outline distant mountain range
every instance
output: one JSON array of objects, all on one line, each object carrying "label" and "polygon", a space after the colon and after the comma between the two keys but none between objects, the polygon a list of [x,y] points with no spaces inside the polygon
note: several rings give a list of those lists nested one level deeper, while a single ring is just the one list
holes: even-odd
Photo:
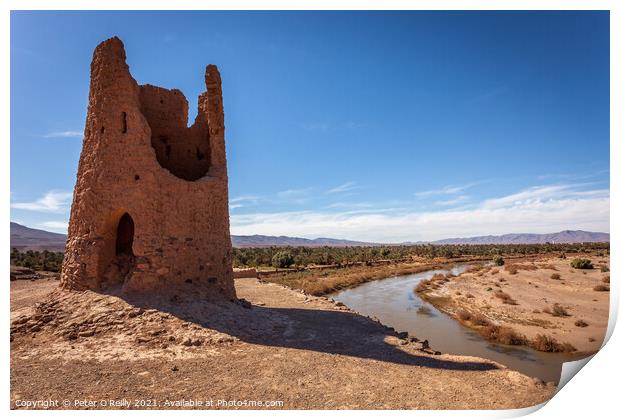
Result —
[{"label": "distant mountain range", "polygon": [[14,222],[10,222],[10,246],[22,250],[39,250],[60,251],[64,251],[67,235],[45,231],[46,230],[35,229],[24,226]]},{"label": "distant mountain range", "polygon": [[571,243],[594,242],[610,242],[610,236],[608,233],[577,230],[565,230],[557,233],[541,234],[508,234],[496,236],[481,236],[465,238],[452,238],[440,240],[432,242],[434,244],[522,244],[553,243]]},{"label": "distant mountain range", "polygon": [[[406,242],[402,244],[424,244],[428,243],[440,245],[447,244],[468,244],[472,245],[495,244],[518,244],[555,243],[610,242],[610,235],[607,233],[576,230],[566,230],[561,232],[546,234],[508,234],[496,236],[481,236],[465,238],[452,238],[428,242]],[[255,235],[245,236],[231,235],[232,243],[234,247],[303,246],[311,247],[326,246],[340,247],[347,246],[363,246],[382,245],[379,243],[363,242],[340,239],[326,238],[309,239],[296,237]],[[27,227],[11,221],[10,227],[11,239],[11,246],[23,250],[37,250],[64,251],[66,239],[66,235]]]},{"label": "distant mountain range", "polygon": [[232,243],[234,247],[257,247],[280,246],[305,246],[309,247],[328,246],[336,247],[353,246],[366,246],[377,245],[376,243],[364,242],[340,239],[326,238],[309,239],[297,237],[279,236],[252,235],[247,236],[231,235]]}]

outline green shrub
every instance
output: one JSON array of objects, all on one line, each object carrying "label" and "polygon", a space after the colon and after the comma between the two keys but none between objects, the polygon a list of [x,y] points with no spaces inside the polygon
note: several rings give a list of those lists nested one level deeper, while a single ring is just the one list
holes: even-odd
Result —
[{"label": "green shrub", "polygon": [[288,268],[294,263],[294,259],[291,254],[287,251],[279,251],[273,255],[272,260],[272,266],[278,268]]},{"label": "green shrub", "polygon": [[592,269],[593,267],[591,260],[583,258],[576,258],[571,261],[571,267],[572,267],[576,269]]},{"label": "green shrub", "polygon": [[24,267],[39,271],[60,272],[64,255],[62,252],[53,252],[45,250],[43,251],[34,251],[30,250],[26,251],[20,251],[15,248],[12,248],[10,256],[10,262],[12,265]]},{"label": "green shrub", "polygon": [[497,266],[503,266],[504,264],[504,260],[502,256],[495,256],[493,259],[494,264]]}]

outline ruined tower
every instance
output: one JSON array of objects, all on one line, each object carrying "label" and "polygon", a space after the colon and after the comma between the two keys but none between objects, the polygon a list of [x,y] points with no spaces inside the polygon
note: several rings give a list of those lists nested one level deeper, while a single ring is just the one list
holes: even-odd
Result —
[{"label": "ruined tower", "polygon": [[61,285],[66,288],[95,290],[115,288],[130,292],[153,293],[185,287],[195,287],[231,298],[235,297],[232,273],[228,202],[228,186],[224,136],[224,119],[220,74],[214,65],[207,66],[205,75],[206,91],[198,97],[198,113],[192,126],[188,127],[188,103],[181,91],[148,85],[138,85],[130,74],[122,41],[116,37],[105,41],[96,47],[92,61],[88,112],[71,211],[66,252],[61,275]]}]

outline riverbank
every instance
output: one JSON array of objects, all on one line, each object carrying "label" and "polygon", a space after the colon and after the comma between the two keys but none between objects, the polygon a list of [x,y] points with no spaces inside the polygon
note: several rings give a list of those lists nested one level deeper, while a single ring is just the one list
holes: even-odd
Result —
[{"label": "riverbank", "polygon": [[[281,408],[325,409],[329,408],[376,409],[496,409],[525,407],[541,403],[552,397],[555,387],[506,368],[498,363],[476,357],[426,354],[413,342],[399,338],[392,330],[326,298],[314,297],[273,284],[261,283],[255,279],[237,279],[235,285],[242,303],[202,301],[196,304],[196,296],[179,297],[174,301],[131,302],[125,299],[88,292],[55,292],[36,307],[20,298],[14,303],[12,292],[11,318],[14,326],[27,325],[22,331],[14,330],[11,343],[11,407],[16,409],[16,401],[52,399],[69,400],[154,400],[157,404],[181,400],[220,400],[283,401]],[[20,281],[11,283],[11,289],[44,288],[53,292],[53,284]]]},{"label": "riverbank", "polygon": [[270,273],[269,276],[260,276],[262,281],[278,284],[316,296],[323,296],[337,291],[354,287],[367,282],[402,275],[413,274],[436,269],[445,269],[457,264],[466,262],[477,263],[490,260],[488,257],[478,257],[472,256],[465,258],[455,258],[451,259],[443,258],[426,259],[420,258],[406,262],[390,262],[379,264],[369,264],[308,270],[293,270]]},{"label": "riverbank", "polygon": [[[606,332],[609,307],[609,257],[584,254],[567,259],[554,256],[525,257],[506,261],[505,265],[500,267],[484,266],[475,266],[459,276],[437,276],[417,286],[416,293],[434,306],[491,341],[514,345],[526,345],[540,351],[590,354],[599,350]],[[594,269],[578,269],[571,267],[571,261],[578,257],[592,259]]]}]

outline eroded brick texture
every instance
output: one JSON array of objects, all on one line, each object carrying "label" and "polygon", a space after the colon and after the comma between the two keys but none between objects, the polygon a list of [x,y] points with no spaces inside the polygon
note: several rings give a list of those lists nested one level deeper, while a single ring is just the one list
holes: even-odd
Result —
[{"label": "eroded brick texture", "polygon": [[182,92],[148,85],[138,85],[129,72],[123,44],[119,38],[111,38],[98,45],[93,55],[88,110],[84,138],[71,210],[67,245],[61,279],[62,287],[73,289],[95,289],[121,288],[125,291],[151,293],[170,290],[189,285],[234,298],[229,227],[228,186],[224,137],[224,119],[220,74],[214,65],[207,66],[205,77],[207,89],[199,98],[198,114],[192,126],[188,127],[188,104]]}]

